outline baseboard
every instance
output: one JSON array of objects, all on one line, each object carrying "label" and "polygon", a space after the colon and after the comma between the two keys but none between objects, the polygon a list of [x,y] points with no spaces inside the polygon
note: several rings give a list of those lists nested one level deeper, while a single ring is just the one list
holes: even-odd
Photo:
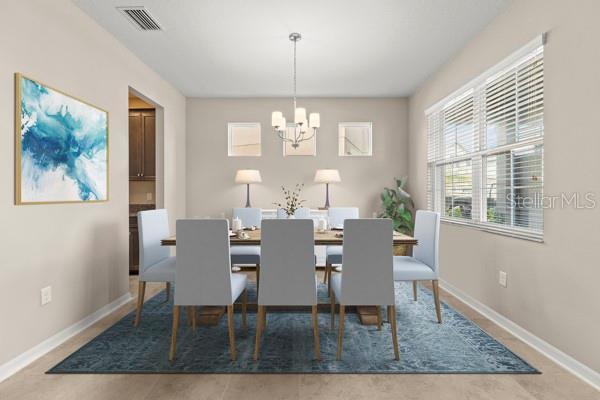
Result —
[{"label": "baseboard", "polygon": [[130,293],[127,293],[122,296],[60,332],[45,340],[39,344],[0,366],[0,382],[1,382],[63,343],[127,303],[133,299]]},{"label": "baseboard", "polygon": [[547,357],[595,388],[600,391],[600,373],[595,371],[562,351],[528,331],[502,315],[464,292],[445,281],[440,280],[440,287],[513,335]]}]

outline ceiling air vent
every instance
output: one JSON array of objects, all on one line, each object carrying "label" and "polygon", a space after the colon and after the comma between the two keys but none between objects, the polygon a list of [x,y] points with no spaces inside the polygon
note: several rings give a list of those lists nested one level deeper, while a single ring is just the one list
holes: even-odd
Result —
[{"label": "ceiling air vent", "polygon": [[151,14],[143,7],[117,7],[118,10],[140,30],[145,31],[157,31],[162,30],[161,26]]}]

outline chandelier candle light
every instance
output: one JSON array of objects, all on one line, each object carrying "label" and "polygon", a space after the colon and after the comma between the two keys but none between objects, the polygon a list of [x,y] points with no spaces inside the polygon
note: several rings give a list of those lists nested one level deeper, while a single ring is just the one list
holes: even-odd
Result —
[{"label": "chandelier candle light", "polygon": [[297,107],[296,90],[297,85],[296,60],[296,46],[301,37],[300,33],[290,33],[289,38],[293,43],[293,98],[294,120],[293,126],[289,127],[294,129],[292,134],[288,135],[286,119],[281,111],[272,111],[272,127],[279,138],[286,142],[289,142],[294,149],[298,148],[300,142],[312,139],[316,134],[317,130],[320,126],[320,117],[319,113],[310,113],[307,120],[306,108],[301,107]]}]

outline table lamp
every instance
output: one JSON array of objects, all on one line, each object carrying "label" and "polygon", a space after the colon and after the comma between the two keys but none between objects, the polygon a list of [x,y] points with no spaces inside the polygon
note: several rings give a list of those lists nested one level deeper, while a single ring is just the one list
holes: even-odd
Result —
[{"label": "table lamp", "polygon": [[317,170],[315,175],[314,182],[319,183],[326,183],[326,199],[324,208],[327,209],[330,207],[329,198],[329,184],[334,183],[341,182],[339,171],[334,169],[320,169],[322,170]]},{"label": "table lamp", "polygon": [[237,170],[235,178],[235,183],[246,184],[247,186],[247,196],[246,207],[251,207],[250,198],[250,183],[258,183],[262,182],[261,176],[259,170]]}]

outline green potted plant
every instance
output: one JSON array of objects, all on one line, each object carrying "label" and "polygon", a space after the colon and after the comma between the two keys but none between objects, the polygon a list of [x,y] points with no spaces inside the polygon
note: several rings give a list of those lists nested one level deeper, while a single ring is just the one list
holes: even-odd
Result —
[{"label": "green potted plant", "polygon": [[[378,216],[381,218],[391,218],[394,230],[408,235],[412,235],[414,227],[414,220],[413,216],[414,210],[414,203],[409,193],[404,189],[408,178],[395,178],[395,187],[391,188],[385,187],[380,196],[382,209]],[[394,255],[406,255],[408,251],[408,247],[404,245],[394,246]]]}]

